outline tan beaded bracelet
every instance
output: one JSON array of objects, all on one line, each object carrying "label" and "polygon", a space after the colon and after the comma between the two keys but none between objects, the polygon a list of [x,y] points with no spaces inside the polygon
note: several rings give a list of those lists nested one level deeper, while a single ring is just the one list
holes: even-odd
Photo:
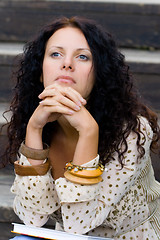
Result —
[{"label": "tan beaded bracelet", "polygon": [[44,160],[48,158],[49,152],[49,146],[47,144],[43,143],[43,148],[45,149],[34,149],[27,146],[26,146],[24,142],[23,141],[20,147],[19,152],[25,156],[26,157],[30,159],[37,160]]}]

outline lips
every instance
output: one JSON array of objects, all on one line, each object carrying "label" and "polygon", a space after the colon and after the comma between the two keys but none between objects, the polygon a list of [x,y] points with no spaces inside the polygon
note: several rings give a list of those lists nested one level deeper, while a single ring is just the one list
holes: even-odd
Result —
[{"label": "lips", "polygon": [[63,76],[58,76],[56,80],[57,81],[64,83],[76,83],[74,79],[72,77],[68,76],[67,76],[61,75]]}]

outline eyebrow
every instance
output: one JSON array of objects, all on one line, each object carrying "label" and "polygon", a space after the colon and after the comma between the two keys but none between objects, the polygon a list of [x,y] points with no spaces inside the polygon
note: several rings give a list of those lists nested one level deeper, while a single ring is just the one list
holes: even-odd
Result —
[{"label": "eyebrow", "polygon": [[91,52],[90,49],[86,48],[79,48],[76,50],[80,51],[78,50],[86,50]]},{"label": "eyebrow", "polygon": [[[91,52],[89,48],[79,48],[75,50],[77,51],[86,50],[90,52]],[[49,49],[49,50],[53,48],[57,48],[62,50],[63,49],[65,48],[58,46],[51,46]]]}]

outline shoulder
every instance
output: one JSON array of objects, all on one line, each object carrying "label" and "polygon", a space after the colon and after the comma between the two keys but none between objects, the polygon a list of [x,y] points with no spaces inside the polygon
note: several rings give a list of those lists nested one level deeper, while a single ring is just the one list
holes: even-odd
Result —
[{"label": "shoulder", "polygon": [[146,118],[142,116],[138,116],[137,119],[137,127],[136,132],[132,130],[126,139],[127,143],[131,145],[129,146],[137,146],[137,140],[142,147],[143,145],[143,148],[149,148],[151,143],[153,140],[153,134],[154,134],[150,124],[147,118]]},{"label": "shoulder", "polygon": [[142,116],[138,116],[138,120],[140,124],[140,130],[142,134],[146,134],[144,135],[150,139],[154,138],[153,137],[153,131],[149,122],[148,119]]}]

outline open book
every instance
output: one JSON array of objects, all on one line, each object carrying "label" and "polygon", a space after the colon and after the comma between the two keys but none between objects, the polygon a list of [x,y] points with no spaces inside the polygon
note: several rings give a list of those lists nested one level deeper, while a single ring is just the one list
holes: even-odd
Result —
[{"label": "open book", "polygon": [[11,223],[14,225],[13,230],[12,232],[24,235],[33,236],[31,237],[36,237],[53,240],[90,240],[114,240],[110,238],[108,238],[94,237],[85,235],[73,234],[67,233],[62,231],[52,230],[54,229],[49,229],[41,227],[42,228],[37,227],[29,226],[23,224]]}]

